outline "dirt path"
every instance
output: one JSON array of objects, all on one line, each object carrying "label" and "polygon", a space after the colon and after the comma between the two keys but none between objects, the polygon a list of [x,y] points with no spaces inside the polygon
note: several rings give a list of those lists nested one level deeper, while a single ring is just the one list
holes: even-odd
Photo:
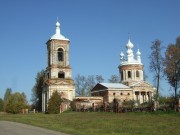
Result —
[{"label": "dirt path", "polygon": [[14,122],[4,121],[0,121],[0,135],[66,135],[68,134],[61,133],[59,132],[46,129],[37,127],[24,124]]}]

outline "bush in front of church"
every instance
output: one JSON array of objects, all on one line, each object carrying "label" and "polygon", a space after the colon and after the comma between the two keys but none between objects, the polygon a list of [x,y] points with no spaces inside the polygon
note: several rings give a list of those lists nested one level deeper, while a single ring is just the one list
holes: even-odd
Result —
[{"label": "bush in front of church", "polygon": [[62,101],[61,96],[56,90],[54,93],[53,91],[53,93],[50,99],[49,98],[48,107],[48,113],[53,114],[61,113],[60,112],[60,105]]}]

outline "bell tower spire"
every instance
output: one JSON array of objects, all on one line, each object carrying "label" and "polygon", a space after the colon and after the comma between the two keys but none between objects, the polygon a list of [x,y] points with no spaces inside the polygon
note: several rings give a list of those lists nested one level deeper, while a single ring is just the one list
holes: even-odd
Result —
[{"label": "bell tower spire", "polygon": [[56,25],[56,33],[54,34],[58,35],[62,35],[60,33],[60,24],[57,20]]}]

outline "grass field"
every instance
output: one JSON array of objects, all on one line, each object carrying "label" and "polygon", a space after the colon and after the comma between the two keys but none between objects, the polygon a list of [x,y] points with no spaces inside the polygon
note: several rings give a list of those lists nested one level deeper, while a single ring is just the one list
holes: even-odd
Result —
[{"label": "grass field", "polygon": [[86,113],[80,112],[66,112],[68,113],[56,114],[41,114],[43,113],[35,114],[25,114],[27,115],[19,114],[14,115],[10,114],[0,114],[0,120],[5,120],[19,122],[37,126],[59,131],[73,135],[180,135],[180,113],[142,113],[121,113],[117,114],[113,113],[109,113],[85,112]]}]

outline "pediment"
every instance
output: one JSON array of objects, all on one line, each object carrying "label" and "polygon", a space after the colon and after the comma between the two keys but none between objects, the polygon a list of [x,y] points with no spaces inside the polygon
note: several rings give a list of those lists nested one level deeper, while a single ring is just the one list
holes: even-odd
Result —
[{"label": "pediment", "polygon": [[58,81],[53,83],[56,85],[67,85],[70,84],[65,81]]},{"label": "pediment", "polygon": [[145,81],[138,81],[140,82],[136,82],[132,83],[130,87],[149,87],[153,88],[154,86],[149,83]]},{"label": "pediment", "polygon": [[45,84],[50,85],[74,85],[74,81],[71,79],[50,79],[48,80],[47,81],[46,79]]}]

